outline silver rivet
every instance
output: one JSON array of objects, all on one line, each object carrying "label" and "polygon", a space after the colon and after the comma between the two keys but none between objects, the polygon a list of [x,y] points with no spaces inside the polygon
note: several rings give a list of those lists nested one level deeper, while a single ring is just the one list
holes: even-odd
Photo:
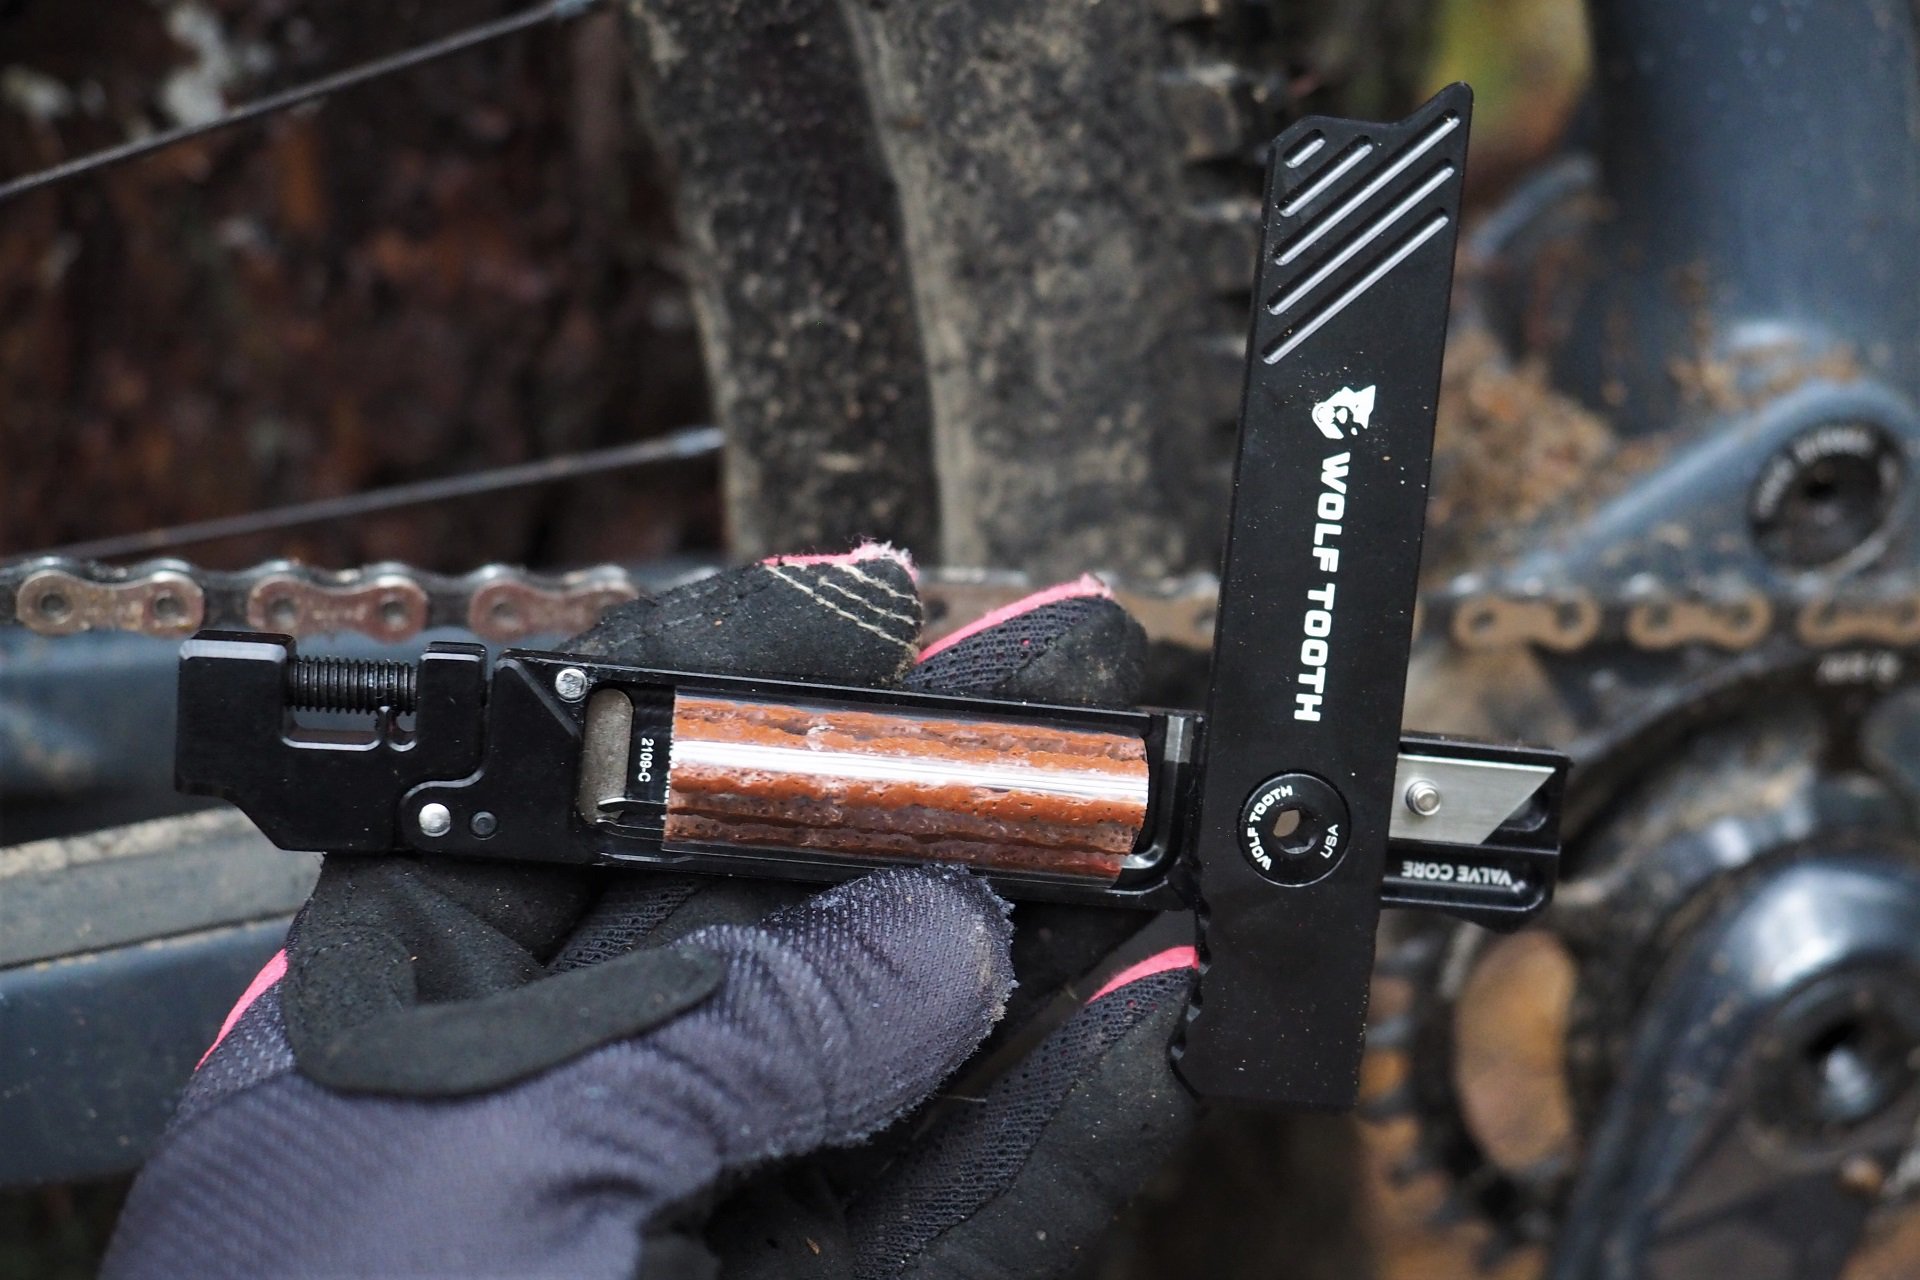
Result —
[{"label": "silver rivet", "polygon": [[587,689],[588,681],[585,672],[578,668],[568,667],[559,671],[554,678],[554,688],[559,697],[568,702],[576,702],[583,698]]},{"label": "silver rivet", "polygon": [[433,802],[422,806],[418,813],[418,827],[423,834],[430,837],[438,837],[444,835],[450,830],[452,822],[450,811],[446,805],[437,802]]},{"label": "silver rivet", "polygon": [[1415,814],[1424,817],[1431,817],[1441,809],[1442,797],[1440,790],[1433,782],[1425,779],[1416,779],[1408,785],[1405,795],[1406,806]]}]

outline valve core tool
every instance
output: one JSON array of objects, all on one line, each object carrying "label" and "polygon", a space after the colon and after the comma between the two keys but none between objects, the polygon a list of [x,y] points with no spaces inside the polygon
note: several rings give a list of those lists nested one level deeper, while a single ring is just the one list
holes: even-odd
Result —
[{"label": "valve core tool", "polygon": [[[633,866],[808,881],[837,880],[898,860],[966,863],[1010,897],[1194,913],[1202,971],[1172,1055],[1181,1078],[1202,1097],[1326,1108],[1354,1105],[1378,912],[1383,905],[1436,910],[1498,930],[1538,916],[1552,896],[1567,759],[1553,751],[1399,734],[1472,94],[1456,84],[1395,125],[1309,117],[1273,142],[1207,713],[1098,710],[646,669],[561,653],[435,642],[416,665],[299,657],[289,637],[248,632],[202,631],[182,648],[176,769],[179,788],[233,801],[280,847],[371,854],[395,851]],[[327,731],[297,724],[296,709],[373,713],[372,732]]]}]

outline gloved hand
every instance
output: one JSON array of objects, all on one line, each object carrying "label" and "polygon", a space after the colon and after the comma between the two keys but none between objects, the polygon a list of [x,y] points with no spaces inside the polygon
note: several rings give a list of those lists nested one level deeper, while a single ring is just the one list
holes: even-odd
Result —
[{"label": "gloved hand", "polygon": [[[915,1108],[964,1062],[1008,1006],[1017,959],[1026,987],[1011,1003],[1018,1020],[1142,923],[1128,912],[1029,907],[1016,938],[1005,906],[976,878],[958,869],[887,869],[818,894],[778,884],[392,855],[330,858],[281,955],[255,980],[192,1081],[165,1139],[134,1187],[104,1268],[108,1276],[335,1275],[709,1275],[723,1256],[727,1275],[1057,1275],[1068,1269],[1190,1125],[1195,1106],[1170,1073],[1164,1049],[1184,1002],[1192,951],[1176,948],[1123,973],[976,1098],[908,1121],[852,1155],[786,1160],[867,1138]],[[1039,595],[915,658],[921,610],[905,558],[871,546],[844,557],[777,559],[620,609],[565,648],[647,665],[1055,701],[1125,703],[1136,694],[1143,641],[1137,628],[1090,579]]]}]

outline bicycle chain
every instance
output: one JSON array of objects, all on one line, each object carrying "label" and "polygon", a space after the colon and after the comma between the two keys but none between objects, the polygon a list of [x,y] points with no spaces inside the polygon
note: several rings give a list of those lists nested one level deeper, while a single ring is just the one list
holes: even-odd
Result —
[{"label": "bicycle chain", "polygon": [[[642,589],[628,570],[609,565],[549,576],[495,564],[458,576],[429,573],[396,562],[329,572],[278,559],[239,571],[210,571],[171,558],[122,567],[55,557],[37,557],[0,565],[0,622],[51,637],[99,629],[177,639],[207,627],[255,629],[302,637],[350,632],[388,643],[405,641],[430,628],[457,627],[493,643],[514,643],[533,636],[571,634],[591,625],[608,607],[640,597]],[[1920,645],[1920,576],[1884,575],[1859,588],[1767,590],[1722,584],[1690,589],[1640,581],[1611,596],[1590,589],[1500,585],[1467,577],[1423,596],[1416,611],[1416,633],[1470,652],[1528,646],[1564,655],[1606,645],[1659,653],[1695,644],[1738,654],[1779,636],[1808,651]],[[1218,584],[1211,574],[1149,583],[1110,578],[1116,594],[1156,641],[1204,651],[1210,647]],[[1022,575],[1002,571],[934,569],[922,573],[932,637],[1026,593],[1032,586]]]},{"label": "bicycle chain", "polygon": [[590,626],[608,607],[637,598],[640,592],[628,572],[608,565],[561,575],[539,575],[496,564],[457,576],[428,573],[393,562],[333,573],[277,559],[240,571],[209,571],[175,559],[154,560],[123,568],[56,557],[39,557],[0,566],[0,625],[19,625],[40,635],[61,636],[89,630],[124,631],[165,638],[181,638],[203,628],[253,629],[301,637],[349,632],[390,643],[407,640],[429,628],[456,627],[489,641],[510,643],[540,634],[570,634]]}]

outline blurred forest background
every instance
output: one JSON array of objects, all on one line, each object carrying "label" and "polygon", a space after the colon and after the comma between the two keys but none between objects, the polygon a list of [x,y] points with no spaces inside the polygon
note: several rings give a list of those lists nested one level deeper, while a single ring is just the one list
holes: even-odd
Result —
[{"label": "blurred forest background", "polygon": [[[660,162],[637,123],[618,18],[608,12],[539,29],[251,126],[224,132],[0,206],[0,556],[636,440],[705,416],[702,369]],[[12,177],[151,131],[206,119],[233,105],[516,9],[501,0],[436,0],[435,4],[287,0],[0,0],[0,176]],[[333,568],[389,557],[449,570],[497,559],[545,565],[644,559],[677,548],[716,548],[722,535],[712,482],[630,475],[194,549],[195,559],[224,568],[282,554]],[[1583,76],[1583,36],[1577,0],[1447,0],[1433,13],[1427,82],[1469,77],[1478,93],[1475,192],[1493,194],[1558,136]],[[1368,72],[1367,27],[1333,18],[1298,77],[1304,92]]]},{"label": "blurred forest background", "polygon": [[[570,25],[548,26],[248,127],[217,134],[0,207],[0,452],[6,461],[0,554],[550,456],[641,437],[701,419],[704,407],[699,355],[657,170],[635,121],[619,24],[610,11]],[[519,8],[492,0],[438,0],[434,3],[100,0],[0,5],[0,172],[11,177],[144,132],[205,119],[232,105]],[[281,553],[331,567],[391,556],[443,569],[495,559],[552,563],[641,558],[717,539],[711,495],[647,486],[628,478],[451,506],[206,550],[201,559],[230,566]]]},{"label": "blurred forest background", "polygon": [[[633,441],[706,418],[701,357],[662,165],[637,121],[620,24],[610,11],[509,39],[275,118],[0,205],[0,556]],[[91,0],[0,0],[0,180],[150,132],[210,118],[231,106],[520,8],[516,0]],[[497,560],[557,567],[722,548],[724,531],[712,466],[691,464],[191,548],[194,560],[226,568],[281,554],[336,568],[389,557],[448,571]],[[1465,77],[1478,93],[1470,198],[1483,204],[1552,148],[1574,111],[1585,77],[1585,37],[1579,0],[1391,0],[1430,9],[1412,78],[1429,86]],[[0,1277],[90,1275],[124,1183],[0,1195]],[[1323,35],[1291,70],[1306,93],[1369,73],[1369,28],[1329,2]]]}]

